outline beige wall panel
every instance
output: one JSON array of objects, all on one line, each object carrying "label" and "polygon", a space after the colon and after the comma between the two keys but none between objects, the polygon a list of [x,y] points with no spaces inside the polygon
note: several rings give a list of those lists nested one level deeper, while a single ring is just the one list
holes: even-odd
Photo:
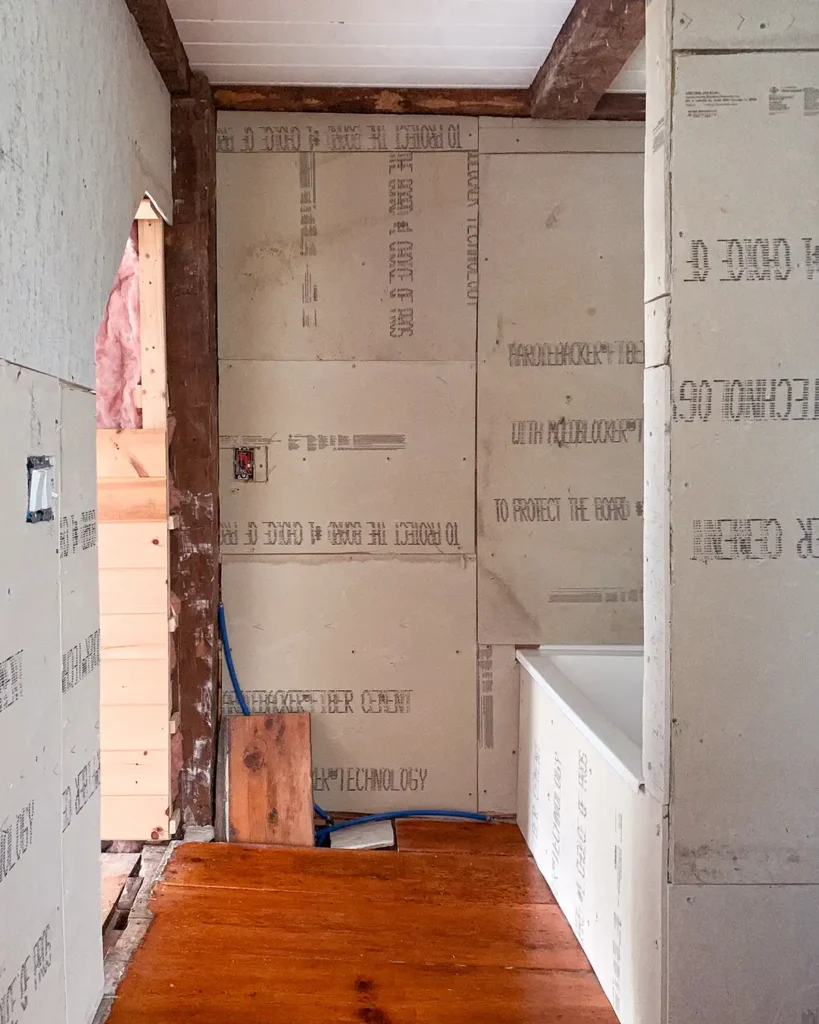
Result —
[{"label": "beige wall panel", "polygon": [[67,999],[70,1011],[80,1020],[87,1020],[102,985],[102,946],[100,929],[101,883],[98,860],[100,833],[99,785],[100,773],[100,634],[98,592],[96,461],[95,457],[96,395],[62,384],[61,389],[60,469],[59,482],[60,542],[60,591],[62,660],[62,784],[63,801],[62,844],[63,854],[62,873]]},{"label": "beige wall panel", "polygon": [[[674,802],[671,815],[672,877],[678,883],[819,883],[819,836],[815,827],[815,780],[819,759],[813,726],[819,707],[814,668],[819,652],[815,610],[819,602],[819,578],[813,567],[819,554],[819,463],[815,457],[819,411],[819,376],[816,372],[816,331],[819,240],[811,235],[819,213],[819,194],[812,184],[819,148],[809,91],[819,84],[819,54],[680,55],[675,80],[673,315],[671,341],[671,636]],[[703,161],[719,171],[703,174]]]},{"label": "beige wall panel", "polygon": [[721,0],[717,4],[710,0],[675,0],[673,24],[674,28],[673,44],[675,50],[805,50],[819,48],[819,10],[813,0]]},{"label": "beige wall panel", "polygon": [[[132,219],[144,192],[151,192],[166,215],[171,216],[170,99],[127,8],[118,0],[79,0],[53,9],[32,2],[4,8],[0,46],[0,64],[4,68],[2,128],[6,158],[0,171],[0,190],[6,198],[0,232],[0,264],[4,269],[0,356],[90,389],[95,385],[94,339],[126,242]],[[19,60],[20,54],[37,54],[37,60]],[[78,1016],[71,1005],[68,1018],[75,1024]]]},{"label": "beige wall panel", "polygon": [[[334,363],[238,361],[221,363],[220,411],[222,551],[263,554],[374,552],[459,554],[474,551],[474,363]],[[235,449],[240,446],[253,448],[254,480],[235,480]]]},{"label": "beige wall panel", "polygon": [[[240,121],[223,114],[218,157],[220,356],[229,359],[346,360],[470,359],[474,358],[477,299],[477,159],[466,151],[470,134],[465,123],[440,123],[441,139],[462,144],[428,147],[419,152],[404,143],[438,136],[437,119],[381,119],[382,145],[354,145],[354,119],[344,119],[351,138],[343,142],[338,123],[328,123],[325,131],[314,116],[291,119],[289,128],[278,125],[281,115],[241,115]],[[233,152],[226,146],[228,137],[236,139]],[[315,134],[329,140],[327,149]],[[366,143],[368,129],[359,134]]]},{"label": "beige wall panel", "polygon": [[528,154],[551,153],[643,153],[645,125],[602,122],[541,121],[529,119],[480,117],[480,153],[487,154],[521,153]]},{"label": "beige wall panel", "polygon": [[[482,284],[479,345],[478,466],[479,637],[481,643],[630,643],[641,638],[642,433],[643,309],[641,298],[642,264],[642,161],[639,154],[482,156]],[[531,232],[532,223],[543,223],[543,232]]]},{"label": "beige wall panel", "polygon": [[[7,1004],[9,990],[16,1007],[27,991],[30,996],[25,1024],[53,1024],[65,1020],[65,979],[63,939],[61,841],[63,799],[61,780],[61,709],[59,509],[56,490],[60,458],[60,385],[56,380],[0,361],[0,474],[5,496],[0,506],[0,534],[3,538],[3,584],[0,588],[0,849],[0,1008]],[[27,461],[32,457],[50,458],[52,483],[48,488],[53,514],[52,520],[26,523],[28,480]],[[35,993],[32,976],[34,951],[44,954],[42,980]]]},{"label": "beige wall panel", "polygon": [[819,886],[712,885],[698,886],[676,885],[669,887],[668,928],[668,1024],[705,1024],[712,1021],[729,1021],[733,1024],[808,1024],[819,1017],[819,985],[816,968],[819,958]]},{"label": "beige wall panel", "polygon": [[477,664],[478,740],[478,808],[483,812],[504,815],[516,814],[517,796],[519,722],[520,703],[518,666],[514,646],[482,646],[478,647]]},{"label": "beige wall panel", "polygon": [[[226,557],[223,564],[223,590],[232,650],[240,682],[252,713],[312,712],[312,751],[315,799],[331,810],[376,811],[404,808],[445,807],[474,810],[477,805],[476,747],[474,559],[442,558],[309,557],[267,559]],[[226,710],[236,713],[238,708],[229,685],[225,690]]]}]

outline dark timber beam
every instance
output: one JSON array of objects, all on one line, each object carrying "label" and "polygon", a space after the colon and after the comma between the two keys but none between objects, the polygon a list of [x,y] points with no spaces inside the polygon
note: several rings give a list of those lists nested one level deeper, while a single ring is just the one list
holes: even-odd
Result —
[{"label": "dark timber beam", "polygon": [[171,95],[183,95],[188,93],[191,83],[191,70],[186,53],[165,0],[124,0],[136,22],[150,55]]},{"label": "dark timber beam", "polygon": [[[504,89],[390,89],[355,87],[315,87],[219,85],[212,87],[216,109],[231,111],[337,113],[352,114],[414,114],[456,116],[528,117],[530,113],[530,96],[528,90]],[[596,119],[615,120],[645,120],[645,96],[632,94],[610,94],[603,97],[591,116]]]},{"label": "dark timber beam", "polygon": [[532,117],[554,119],[586,119],[592,116],[600,101],[626,62],[634,52],[645,34],[645,0],[576,0],[575,5],[554,43],[551,51],[535,78],[530,91]]},{"label": "dark timber beam", "polygon": [[178,615],[178,627],[172,635],[172,691],[175,711],[180,713],[182,744],[179,796],[182,824],[212,824],[219,654],[217,618],[219,594],[218,469],[216,300],[216,116],[210,87],[205,76],[193,75],[190,96],[172,97],[171,111],[174,213],[173,225],[166,230],[166,318],[168,379],[170,511],[176,522],[171,532],[170,571],[171,602]]},{"label": "dark timber beam", "polygon": [[467,89],[332,87],[217,85],[213,87],[216,109],[227,110],[363,114],[421,114],[430,115],[527,117],[529,108],[528,90],[500,89]]}]

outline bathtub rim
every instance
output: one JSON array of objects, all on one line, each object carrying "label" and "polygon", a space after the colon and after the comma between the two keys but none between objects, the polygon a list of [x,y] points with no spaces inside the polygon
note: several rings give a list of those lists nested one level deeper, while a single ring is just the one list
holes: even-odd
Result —
[{"label": "bathtub rim", "polygon": [[645,789],[642,760],[642,749],[606,717],[596,705],[570,681],[554,662],[550,661],[547,678],[531,660],[533,656],[585,655],[644,657],[644,647],[637,645],[543,645],[537,648],[518,649],[515,656],[519,664],[537,684],[542,687],[565,715],[635,792]]}]

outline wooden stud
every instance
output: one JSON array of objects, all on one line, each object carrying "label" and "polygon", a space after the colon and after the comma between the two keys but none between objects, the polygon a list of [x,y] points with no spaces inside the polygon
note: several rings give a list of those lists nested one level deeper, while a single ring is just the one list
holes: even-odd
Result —
[{"label": "wooden stud", "polygon": [[555,119],[586,119],[591,117],[603,96],[645,35],[645,0],[576,0],[575,5],[532,84],[530,95],[532,117]]},{"label": "wooden stud", "polygon": [[171,508],[176,527],[171,533],[170,577],[172,607],[179,609],[179,628],[173,633],[172,708],[181,712],[182,752],[180,803],[183,824],[212,824],[218,660],[217,613],[219,594],[218,472],[215,224],[216,120],[209,83],[202,75],[193,75],[190,95],[171,99],[174,223],[165,231],[165,256],[168,388],[170,431],[169,461]]},{"label": "wooden stud", "polygon": [[310,727],[310,715],[302,713],[236,716],[227,719],[228,757],[227,800],[228,804],[228,836],[231,842],[297,847],[314,846]]},{"label": "wooden stud", "polygon": [[138,221],[140,333],[142,409],[142,429],[167,429],[166,338],[164,261],[164,223],[158,219],[143,219]]}]

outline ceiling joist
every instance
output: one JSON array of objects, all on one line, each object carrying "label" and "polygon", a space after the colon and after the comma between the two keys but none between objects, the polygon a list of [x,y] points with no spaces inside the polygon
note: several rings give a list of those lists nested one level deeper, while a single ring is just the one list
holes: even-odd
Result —
[{"label": "ceiling joist", "polygon": [[[387,89],[375,88],[220,85],[213,88],[215,106],[219,110],[268,112],[358,114],[399,114],[457,116],[483,116],[527,118],[530,114],[529,90],[513,89],[438,89],[428,88],[406,89]],[[645,95],[611,93],[602,97],[591,118],[596,120],[637,121],[645,119]]]},{"label": "ceiling joist", "polygon": [[531,116],[537,118],[560,119],[586,119],[592,117],[602,98],[645,35],[645,0],[576,0],[575,6],[557,37],[549,54],[534,80],[530,92]]}]

